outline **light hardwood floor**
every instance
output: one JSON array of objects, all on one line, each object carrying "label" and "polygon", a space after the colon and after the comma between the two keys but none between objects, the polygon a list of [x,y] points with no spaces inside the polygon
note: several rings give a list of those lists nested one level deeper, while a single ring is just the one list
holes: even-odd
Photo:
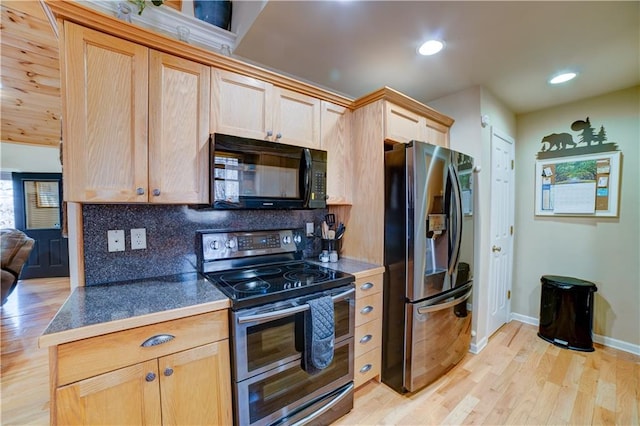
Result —
[{"label": "light hardwood floor", "polygon": [[[514,425],[521,424],[544,425],[585,425],[592,424],[615,425],[640,425],[640,357],[598,345],[595,352],[586,353],[560,349],[536,337],[537,328],[514,321],[504,326],[491,338],[487,347],[478,355],[467,354],[464,360],[448,374],[430,386],[415,394],[399,395],[383,385],[371,382],[357,390],[354,410],[335,423],[341,425],[418,425],[457,424]],[[48,350],[37,348],[37,339],[68,294],[68,280],[64,279],[24,280],[2,308],[1,345],[2,400],[1,421],[3,425],[48,424]]]},{"label": "light hardwood floor", "polygon": [[36,279],[21,281],[1,309],[1,359],[1,425],[21,425],[25,424],[40,425],[49,424],[49,389],[48,350],[38,348],[37,340],[69,294],[69,278],[55,278],[53,279]]}]

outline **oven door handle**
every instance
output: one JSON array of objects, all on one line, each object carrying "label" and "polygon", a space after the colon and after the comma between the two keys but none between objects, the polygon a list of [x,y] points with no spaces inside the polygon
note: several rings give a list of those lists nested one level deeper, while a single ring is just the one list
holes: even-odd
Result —
[{"label": "oven door handle", "polygon": [[346,388],[337,395],[327,404],[318,410],[294,423],[291,424],[291,426],[300,426],[306,424],[311,421],[317,418],[342,400],[354,387],[354,383],[352,381]]},{"label": "oven door handle", "polygon": [[[305,304],[293,307],[265,313],[238,317],[237,320],[240,324],[251,322],[258,322],[268,320],[272,320],[291,315],[296,313],[303,312],[309,309],[309,305],[305,303]],[[339,300],[355,292],[354,287],[336,295],[332,296],[333,301]]]}]

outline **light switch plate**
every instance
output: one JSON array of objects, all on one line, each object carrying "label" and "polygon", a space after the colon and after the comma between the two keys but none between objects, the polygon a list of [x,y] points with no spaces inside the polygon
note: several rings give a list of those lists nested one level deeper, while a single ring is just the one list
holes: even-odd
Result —
[{"label": "light switch plate", "polygon": [[309,236],[313,236],[314,234],[314,224],[313,222],[310,222],[306,223],[306,235]]},{"label": "light switch plate", "polygon": [[114,252],[125,251],[125,239],[124,230],[108,230],[108,252]]}]

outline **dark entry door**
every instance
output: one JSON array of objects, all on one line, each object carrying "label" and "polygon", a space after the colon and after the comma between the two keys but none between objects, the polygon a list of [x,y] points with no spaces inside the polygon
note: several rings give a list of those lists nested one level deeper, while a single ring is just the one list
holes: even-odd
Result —
[{"label": "dark entry door", "polygon": [[32,252],[20,275],[20,279],[69,276],[68,241],[62,237],[61,227],[62,223],[62,185],[60,173],[13,173],[14,211],[16,228],[22,231],[35,240]]}]

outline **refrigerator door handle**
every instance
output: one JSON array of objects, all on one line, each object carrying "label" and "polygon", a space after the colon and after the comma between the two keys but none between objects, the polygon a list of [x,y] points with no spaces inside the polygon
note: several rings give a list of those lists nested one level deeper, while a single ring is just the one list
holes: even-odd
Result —
[{"label": "refrigerator door handle", "polygon": [[424,314],[437,311],[443,310],[449,308],[458,304],[464,301],[469,298],[472,293],[472,289],[470,289],[460,297],[452,299],[440,304],[433,305],[422,307],[417,309],[417,314]]},{"label": "refrigerator door handle", "polygon": [[453,192],[455,199],[456,218],[455,227],[454,245],[449,265],[449,274],[452,276],[458,264],[462,233],[462,203],[460,185],[458,176],[452,163],[449,166],[449,176],[452,181]]}]

